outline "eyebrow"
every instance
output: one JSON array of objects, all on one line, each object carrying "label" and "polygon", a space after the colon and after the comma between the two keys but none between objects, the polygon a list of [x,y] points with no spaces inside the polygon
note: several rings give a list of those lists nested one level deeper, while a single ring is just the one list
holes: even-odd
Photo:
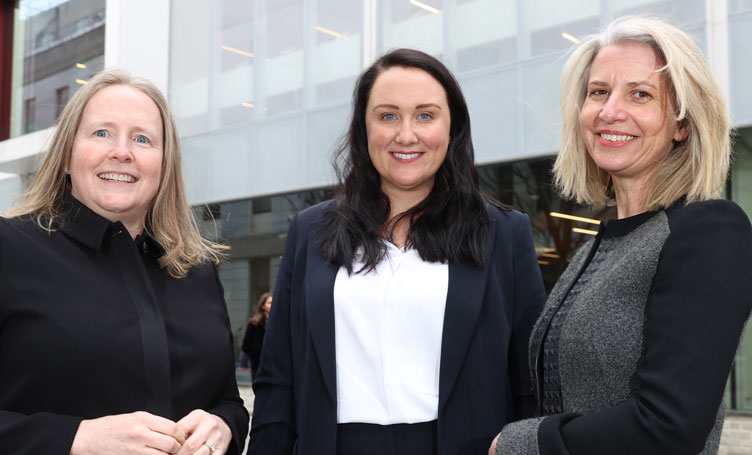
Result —
[{"label": "eyebrow", "polygon": [[[88,123],[82,123],[81,125],[88,127],[108,127],[110,128],[119,126],[116,122],[108,121],[100,121],[96,120]],[[139,125],[135,125],[134,130],[138,132],[146,133],[150,135],[154,135],[158,134],[158,132],[147,127]]]},{"label": "eyebrow", "polygon": [[[415,106],[415,109],[419,109],[434,108],[441,110],[441,106],[437,104],[433,103],[426,103]],[[374,106],[372,110],[376,110],[382,108],[398,110],[399,108],[398,106],[390,104],[380,104],[375,106]]]},{"label": "eyebrow", "polygon": [[[642,86],[646,86],[657,90],[658,88],[647,80],[642,81],[628,82],[627,85],[632,88]],[[594,81],[589,81],[587,86],[607,87],[609,84],[605,82],[596,80]]]}]

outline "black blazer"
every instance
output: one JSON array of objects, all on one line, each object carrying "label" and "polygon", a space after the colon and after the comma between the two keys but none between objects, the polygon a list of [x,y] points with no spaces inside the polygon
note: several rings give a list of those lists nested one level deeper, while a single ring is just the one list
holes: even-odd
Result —
[{"label": "black blazer", "polygon": [[[527,349],[529,334],[546,298],[527,217],[515,211],[503,211],[490,207],[492,234],[491,251],[483,268],[464,263],[449,263],[449,283],[441,348],[438,423],[438,454],[484,454],[504,423],[532,415],[535,404],[528,368]],[[303,211],[292,219],[278,278],[259,369],[254,381],[255,401],[248,455],[295,453],[300,454],[334,454],[336,445],[336,387],[333,289],[338,267],[326,263],[317,246],[321,215],[329,201]]]},{"label": "black blazer", "polygon": [[197,265],[183,280],[170,277],[156,263],[162,249],[148,236],[135,243],[121,223],[112,223],[72,199],[64,210],[71,215],[50,233],[40,228],[30,217],[8,219],[0,218],[0,454],[67,455],[81,420],[142,410],[177,421],[197,407],[224,418],[234,435],[228,453],[242,453],[249,421],[235,382],[233,338],[215,265],[208,262]]}]

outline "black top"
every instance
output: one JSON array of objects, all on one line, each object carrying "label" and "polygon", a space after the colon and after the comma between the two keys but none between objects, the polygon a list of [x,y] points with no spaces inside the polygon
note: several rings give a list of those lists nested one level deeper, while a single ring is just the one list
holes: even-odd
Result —
[{"label": "black top", "polygon": [[177,421],[196,408],[223,417],[234,434],[227,453],[241,453],[249,421],[235,382],[233,342],[222,291],[215,266],[208,261],[196,266],[183,280],[170,277],[156,262],[163,249],[149,236],[139,236],[135,243],[121,222],[110,223],[71,197],[62,211],[70,215],[49,234],[28,217],[0,219],[0,453],[67,455],[81,420],[142,410]]},{"label": "black top", "polygon": [[[538,390],[545,393],[547,376],[561,387],[560,414],[544,409],[545,418],[510,424],[504,431],[499,447],[512,453],[549,455],[602,453],[621,454],[716,453],[723,419],[722,399],[732,361],[752,305],[752,282],[749,278],[749,261],[752,256],[752,227],[744,212],[731,201],[709,201],[687,204],[680,200],[670,208],[605,223],[596,237],[578,253],[555,287],[532,336],[531,351]],[[545,347],[552,343],[558,344],[558,354],[546,361]],[[562,329],[552,338],[553,319],[563,318]],[[558,365],[544,369],[552,361]]]},{"label": "black top", "polygon": [[252,376],[254,377],[258,369],[263,343],[265,333],[266,321],[260,321],[257,325],[250,322],[247,325],[242,345],[242,349],[249,357]]}]

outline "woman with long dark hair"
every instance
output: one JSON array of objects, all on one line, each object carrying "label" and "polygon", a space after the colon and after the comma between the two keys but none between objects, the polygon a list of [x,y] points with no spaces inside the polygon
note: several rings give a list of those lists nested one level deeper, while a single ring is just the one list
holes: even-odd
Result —
[{"label": "woman with long dark hair", "polygon": [[501,424],[529,415],[535,405],[525,355],[530,331],[545,298],[527,217],[481,196],[475,169],[468,110],[458,83],[444,65],[435,58],[416,50],[398,49],[384,55],[362,74],[355,87],[351,125],[338,155],[341,185],[337,198],[300,212],[292,219],[277,283],[259,368],[254,383],[256,401],[248,453],[363,454],[437,454],[484,453]]},{"label": "woman with long dark hair", "polygon": [[254,313],[248,322],[242,345],[242,350],[247,354],[250,361],[251,377],[254,377],[258,369],[265,331],[266,325],[271,308],[273,297],[272,292],[264,292],[260,297]]}]

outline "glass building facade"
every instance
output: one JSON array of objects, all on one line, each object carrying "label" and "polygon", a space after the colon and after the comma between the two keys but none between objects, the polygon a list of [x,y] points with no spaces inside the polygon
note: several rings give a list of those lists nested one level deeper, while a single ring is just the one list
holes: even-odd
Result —
[{"label": "glass building facade", "polygon": [[[238,346],[257,298],[274,285],[291,214],[329,197],[336,181],[330,157],[347,127],[353,83],[361,71],[383,52],[400,47],[417,48],[440,58],[454,73],[462,86],[469,108],[482,190],[530,216],[540,264],[548,290],[555,282],[575,250],[597,229],[598,220],[615,216],[612,209],[596,213],[558,198],[551,185],[550,168],[559,146],[558,78],[567,55],[577,42],[612,19],[625,14],[648,13],[662,17],[689,33],[704,51],[728,96],[733,122],[737,129],[736,154],[726,193],[752,216],[752,61],[746,46],[752,36],[752,0],[587,0],[564,2],[533,0],[184,0],[167,2],[170,6],[156,16],[169,44],[166,60],[153,59],[138,68],[156,71],[176,115],[183,149],[186,188],[204,232],[231,245],[230,261],[221,266],[220,273]],[[117,34],[105,36],[125,42],[154,31],[128,19],[155,7],[145,0],[93,0],[21,1],[38,6],[36,12],[18,12],[12,70],[2,69],[13,81],[10,135],[23,140],[24,133],[52,125],[59,108],[75,90],[77,82],[103,66],[131,64],[106,52],[104,23],[116,18]],[[727,395],[732,408],[752,411],[752,336],[747,336],[737,356]],[[11,204],[11,194],[20,192],[22,168],[14,164],[15,141],[0,142],[0,210]],[[69,85],[43,74],[42,59],[50,49],[64,49],[69,41],[80,54],[71,54],[61,73]],[[83,45],[100,33],[99,47]],[[149,58],[134,51],[135,58]]]}]

